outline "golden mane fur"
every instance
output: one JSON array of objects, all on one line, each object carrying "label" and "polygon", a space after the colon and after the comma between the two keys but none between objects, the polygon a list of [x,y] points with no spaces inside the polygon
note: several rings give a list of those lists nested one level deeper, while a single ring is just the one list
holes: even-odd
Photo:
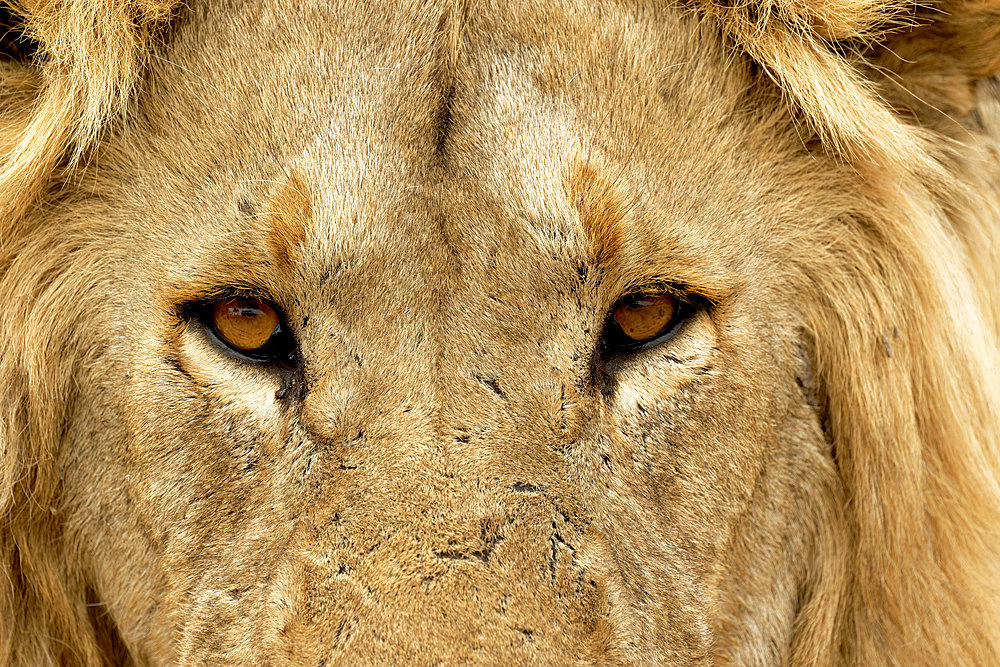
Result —
[{"label": "golden mane fur", "polygon": [[[812,534],[801,538],[807,561],[788,649],[751,655],[762,664],[778,656],[790,664],[996,664],[1000,658],[1000,265],[1000,82],[1000,8],[997,0],[944,0],[931,6],[866,0],[759,1],[737,4],[701,0],[667,6],[679,16],[694,15],[702,35],[715,35],[731,59],[763,72],[751,94],[759,122],[797,133],[803,157],[789,158],[789,179],[802,179],[802,224],[776,230],[767,252],[780,259],[781,271],[765,278],[790,296],[802,349],[790,342],[782,349],[809,360],[802,382],[830,451],[830,477],[819,475],[802,500]],[[111,326],[96,295],[108,292],[124,255],[102,256],[116,232],[93,222],[106,212],[82,173],[123,157],[101,150],[106,138],[128,133],[132,106],[146,94],[145,74],[178,23],[198,22],[198,13],[170,2],[109,0],[23,1],[6,3],[11,29],[0,41],[10,55],[29,40],[36,49],[29,62],[12,56],[0,64],[0,279],[5,302],[0,314],[0,566],[7,575],[0,584],[0,663],[29,665],[118,662],[132,652],[130,620],[100,613],[104,583],[81,564],[83,529],[75,525],[69,540],[60,501],[69,442],[99,442],[102,425],[119,418],[101,408],[80,428],[82,377],[92,377],[106,347],[125,344],[90,335]],[[600,178],[591,174],[579,199],[601,220],[628,214],[592,200]],[[721,663],[749,659],[731,640],[717,639],[709,659]],[[95,505],[90,510],[115,522],[126,500]],[[197,663],[197,651],[181,641],[178,655]],[[294,228],[275,241],[282,247],[298,242]],[[143,411],[145,395],[131,391],[132,410]],[[830,183],[816,183],[810,171],[820,164]],[[454,5],[474,14],[477,3]],[[299,179],[296,194],[310,188]]]}]

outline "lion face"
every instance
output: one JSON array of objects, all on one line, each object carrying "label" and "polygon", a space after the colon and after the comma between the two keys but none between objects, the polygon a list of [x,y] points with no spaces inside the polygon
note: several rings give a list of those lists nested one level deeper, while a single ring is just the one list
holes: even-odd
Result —
[{"label": "lion face", "polygon": [[[114,280],[97,287],[107,347],[92,363],[75,429],[94,429],[67,440],[64,511],[79,531],[84,559],[129,648],[146,657],[245,662],[280,654],[304,662],[361,655],[379,662],[552,659],[704,661],[720,648],[788,646],[812,533],[808,509],[833,473],[831,454],[803,388],[793,303],[783,286],[757,278],[775,273],[773,230],[802,225],[799,185],[784,182],[795,136],[764,125],[741,107],[752,79],[746,66],[726,66],[723,49],[680,13],[556,12],[539,5],[518,8],[515,21],[490,12],[465,17],[466,44],[451,53],[439,12],[318,7],[299,17],[285,9],[210,9],[176,33],[122,137],[107,143],[94,184]],[[280,317],[293,358],[250,359],[226,344],[208,307],[236,296],[264,301]],[[610,341],[615,305],[632,294],[672,293],[679,319],[670,338],[645,349],[619,350]],[[577,39],[553,43],[536,25]]]},{"label": "lion face", "polygon": [[[152,664],[275,664],[485,662],[779,663],[864,655],[850,643],[878,594],[855,593],[869,566],[867,528],[850,507],[882,507],[881,487],[857,493],[865,463],[842,416],[861,412],[838,393],[885,386],[840,380],[847,359],[906,385],[900,364],[919,363],[923,322],[866,297],[879,279],[894,290],[893,252],[873,230],[891,206],[875,166],[857,166],[821,149],[774,82],[702,17],[673,6],[563,6],[531,1],[496,7],[280,3],[187,8],[154,51],[126,119],[105,134],[45,206],[49,243],[64,259],[46,285],[72,284],[72,333],[59,345],[74,354],[61,429],[47,464],[57,477],[45,525],[57,536],[62,603],[94,631],[101,654]],[[883,399],[912,421],[916,410],[898,392]],[[8,260],[8,275],[28,275],[31,253]],[[44,303],[71,303],[55,288]],[[14,648],[11,655],[59,655]]]}]

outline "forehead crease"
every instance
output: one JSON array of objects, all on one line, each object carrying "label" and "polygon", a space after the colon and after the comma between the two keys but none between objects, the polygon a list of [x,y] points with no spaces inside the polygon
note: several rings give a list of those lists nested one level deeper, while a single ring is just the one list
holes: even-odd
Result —
[{"label": "forehead crease", "polygon": [[[408,249],[399,237],[413,235],[423,239],[432,234],[438,216],[427,203],[440,177],[445,139],[449,124],[449,84],[456,18],[449,1],[410,4],[387,11],[384,22],[375,19],[314,54],[316,72],[305,72],[310,80],[320,71],[323,81],[315,83],[330,92],[329,100],[304,119],[291,119],[269,131],[307,136],[301,147],[279,158],[302,168],[285,183],[273,189],[260,206],[269,226],[265,246],[280,262],[287,263],[308,235],[307,248],[299,252],[300,265],[319,262],[316,272],[323,273],[327,264],[339,265],[342,256],[366,249],[379,253]],[[337,20],[360,20],[350,14],[371,12],[350,4],[351,10],[336,8]]]},{"label": "forehead crease", "polygon": [[[526,3],[510,9],[540,20],[502,21],[487,12],[476,16],[480,29],[473,32],[473,46],[463,54],[472,80],[463,109],[460,137],[471,148],[464,157],[481,177],[475,188],[487,189],[528,233],[547,244],[551,240],[582,246],[580,250],[591,263],[617,263],[636,253],[636,237],[667,226],[661,218],[654,226],[641,201],[627,165],[633,160],[632,140],[641,141],[643,125],[626,107],[656,110],[663,87],[683,78],[689,54],[687,44],[658,44],[654,50],[634,41],[637,33],[652,40],[648,27],[637,31],[630,14],[613,12],[600,21],[588,11],[564,12],[554,3]],[[514,27],[566,25],[565,34],[579,34],[579,38],[554,48],[550,33],[518,32]],[[622,104],[623,96],[633,100],[642,90],[643,104]],[[494,119],[507,117],[517,122],[501,124]],[[620,62],[638,61],[633,71]],[[621,49],[634,53],[622,59]],[[542,21],[533,12],[545,13]]]}]

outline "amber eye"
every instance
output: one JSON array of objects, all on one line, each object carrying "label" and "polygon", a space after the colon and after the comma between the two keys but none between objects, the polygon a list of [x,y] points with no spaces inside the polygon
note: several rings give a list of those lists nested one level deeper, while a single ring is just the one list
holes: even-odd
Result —
[{"label": "amber eye", "polygon": [[274,339],[282,333],[281,320],[275,309],[258,299],[245,297],[236,297],[216,302],[209,305],[207,314],[213,329],[220,339],[235,350],[256,357],[268,356],[268,348],[273,347]]},{"label": "amber eye", "polygon": [[629,338],[637,342],[643,342],[655,336],[673,320],[675,308],[675,303],[673,297],[666,295],[642,295],[632,298],[618,306],[614,311],[613,316],[624,334]]},{"label": "amber eye", "polygon": [[662,293],[638,293],[627,296],[615,304],[605,329],[602,345],[604,353],[613,354],[633,351],[650,347],[664,341],[674,334],[686,315],[693,311],[693,306],[668,294]]}]

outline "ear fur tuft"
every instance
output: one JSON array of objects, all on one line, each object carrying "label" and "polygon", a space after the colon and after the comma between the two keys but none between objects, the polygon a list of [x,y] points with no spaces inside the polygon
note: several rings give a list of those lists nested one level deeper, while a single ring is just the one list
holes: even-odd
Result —
[{"label": "ear fur tuft", "polygon": [[[68,149],[74,162],[97,136],[108,120],[124,113],[143,68],[157,24],[168,17],[176,4],[174,0],[0,0],[20,22],[24,35],[39,46],[33,63],[21,63],[20,69],[9,62],[0,71],[0,87],[3,91],[34,89],[34,100],[14,109],[0,109],[0,230],[7,228],[33,200],[51,172]],[[3,93],[0,102],[6,102],[12,96]]]},{"label": "ear fur tuft", "polygon": [[916,15],[914,27],[910,30],[889,35],[884,46],[867,55],[880,71],[891,73],[894,81],[902,82],[903,91],[897,86],[885,86],[888,96],[897,107],[906,108],[925,122],[935,124],[944,114],[955,120],[962,120],[976,107],[975,84],[1000,72],[1000,0],[959,0],[922,8]]},{"label": "ear fur tuft", "polygon": [[732,3],[721,0],[695,0],[696,9],[715,20],[726,34],[767,70],[803,112],[826,146],[849,161],[870,161],[899,174],[919,172],[925,176],[936,173],[934,142],[921,123],[910,123],[893,110],[880,95],[880,77],[888,74],[916,97],[933,90],[939,94],[927,96],[947,113],[956,108],[942,101],[962,86],[968,101],[960,110],[969,111],[975,81],[1000,72],[1000,0],[943,0],[929,9],[910,0],[882,2],[875,0],[766,0]]}]

